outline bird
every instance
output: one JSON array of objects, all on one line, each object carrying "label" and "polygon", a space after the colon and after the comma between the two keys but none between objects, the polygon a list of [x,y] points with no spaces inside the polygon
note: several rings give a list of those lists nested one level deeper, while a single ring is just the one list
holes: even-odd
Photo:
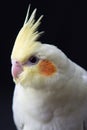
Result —
[{"label": "bird", "polygon": [[20,30],[15,41],[12,51],[11,56],[11,64],[12,62],[11,71],[12,75],[15,86],[13,96],[12,107],[14,123],[15,123],[17,130],[87,130],[87,76],[87,72],[85,69],[78,65],[68,58],[66,54],[57,47],[55,45],[45,44],[47,43],[42,43],[39,39],[42,33],[38,31],[38,27],[40,26],[43,15],[42,15],[36,20],[35,18],[37,9],[34,9],[30,16],[30,5],[29,5],[26,17],[23,26]]}]

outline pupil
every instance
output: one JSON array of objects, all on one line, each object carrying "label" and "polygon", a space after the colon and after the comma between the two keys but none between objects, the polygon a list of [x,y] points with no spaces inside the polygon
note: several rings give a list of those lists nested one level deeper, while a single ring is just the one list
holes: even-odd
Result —
[{"label": "pupil", "polygon": [[35,57],[31,57],[30,60],[30,62],[35,63],[37,62],[37,58]]}]

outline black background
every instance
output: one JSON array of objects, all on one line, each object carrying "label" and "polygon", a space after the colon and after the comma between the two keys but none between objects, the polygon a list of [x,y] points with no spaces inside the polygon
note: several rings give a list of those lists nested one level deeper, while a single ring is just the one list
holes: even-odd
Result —
[{"label": "black background", "polygon": [[13,45],[18,32],[22,26],[24,21],[28,5],[31,3],[31,11],[29,12],[32,12],[34,8],[38,8],[36,19],[41,15],[43,14],[44,16],[42,23],[39,29],[40,30],[45,31],[44,35],[40,38],[41,41],[49,44],[53,44],[57,46],[64,52],[65,52],[68,57],[75,62],[84,68],[87,69],[87,60],[86,56],[87,50],[86,43],[87,45],[87,37],[86,39],[87,31],[87,11],[86,6],[87,8],[87,3],[82,0],[81,1],[73,0],[31,0],[33,1],[27,0],[22,0],[6,1],[2,0],[4,1],[0,1],[0,73],[0,83],[1,81],[0,88],[0,130],[16,130],[13,120],[11,107],[12,105],[12,97],[14,88],[14,84],[12,80],[11,73],[11,69],[10,56]]}]

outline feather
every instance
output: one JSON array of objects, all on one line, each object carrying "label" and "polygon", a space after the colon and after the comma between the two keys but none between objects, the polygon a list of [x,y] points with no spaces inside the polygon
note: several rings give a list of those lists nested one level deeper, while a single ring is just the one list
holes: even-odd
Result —
[{"label": "feather", "polygon": [[[19,32],[14,45],[12,53],[11,58],[16,59],[23,59],[23,55],[24,56],[26,57],[30,50],[30,48],[32,48],[31,50],[35,47],[33,46],[37,46],[38,43],[40,44],[41,43],[36,41],[38,40],[38,39],[43,32],[38,32],[38,30],[37,30],[41,22],[41,20],[43,16],[42,14],[38,19],[39,20],[35,20],[36,13],[37,9],[34,9],[31,15],[30,14],[30,18],[29,16],[30,12],[29,14],[30,10],[30,5],[29,5],[26,16],[23,27],[21,29]],[[19,48],[21,48],[20,50],[19,52]]]},{"label": "feather", "polygon": [[25,25],[27,23],[29,15],[30,8],[30,4],[29,4],[26,16],[24,23]]}]

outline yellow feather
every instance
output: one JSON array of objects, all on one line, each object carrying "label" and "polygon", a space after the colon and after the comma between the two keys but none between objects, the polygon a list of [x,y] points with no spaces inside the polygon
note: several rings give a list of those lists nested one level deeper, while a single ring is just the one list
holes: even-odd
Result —
[{"label": "yellow feather", "polygon": [[13,59],[17,60],[21,62],[25,62],[30,55],[32,55],[32,54],[36,48],[38,48],[41,44],[41,43],[37,41],[41,33],[40,34],[37,30],[41,22],[41,20],[43,16],[41,16],[36,22],[35,20],[36,10],[35,8],[31,15],[29,19],[28,18],[30,7],[31,6],[29,6],[26,17],[24,24],[19,33],[17,37],[12,51],[11,58],[12,59]]}]

